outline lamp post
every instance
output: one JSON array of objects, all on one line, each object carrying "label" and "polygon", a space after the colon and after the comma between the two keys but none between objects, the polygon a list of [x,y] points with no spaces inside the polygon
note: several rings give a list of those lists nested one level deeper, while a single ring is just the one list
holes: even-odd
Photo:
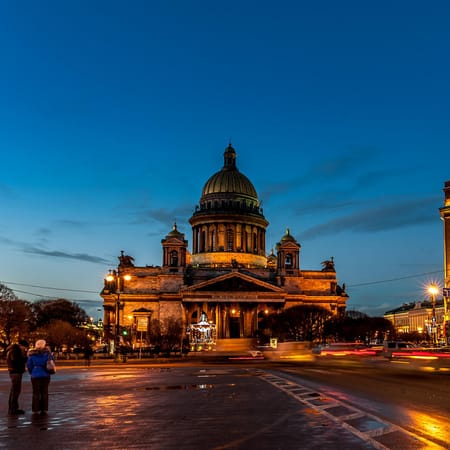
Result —
[{"label": "lamp post", "polygon": [[110,285],[116,296],[115,309],[115,325],[114,348],[114,359],[116,363],[119,359],[120,333],[120,310],[122,306],[120,302],[120,295],[122,290],[124,286],[124,282],[130,280],[131,276],[127,274],[121,274],[120,270],[116,271],[114,270],[107,275],[106,280]]},{"label": "lamp post", "polygon": [[439,291],[438,287],[434,284],[430,284],[428,287],[428,293],[429,293],[431,297],[432,309],[432,320],[431,329],[433,345],[437,343],[437,332],[436,313],[435,306],[436,296],[439,292]]}]

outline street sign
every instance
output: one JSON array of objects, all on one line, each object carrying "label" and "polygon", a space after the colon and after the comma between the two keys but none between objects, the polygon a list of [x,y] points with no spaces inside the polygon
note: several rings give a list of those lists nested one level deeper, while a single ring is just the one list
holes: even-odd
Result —
[{"label": "street sign", "polygon": [[450,297],[450,288],[443,288],[443,296],[446,297]]},{"label": "street sign", "polygon": [[148,317],[138,317],[137,320],[137,331],[147,331],[148,329]]}]

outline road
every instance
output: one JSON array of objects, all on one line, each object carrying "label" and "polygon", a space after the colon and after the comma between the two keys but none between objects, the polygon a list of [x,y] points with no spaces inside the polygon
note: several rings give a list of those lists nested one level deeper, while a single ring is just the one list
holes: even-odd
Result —
[{"label": "road", "polygon": [[214,363],[203,361],[169,364],[119,364],[83,366],[61,366],[50,384],[50,410],[48,416],[32,416],[29,411],[31,388],[27,374],[24,379],[21,401],[28,413],[15,419],[6,416],[9,380],[6,370],[0,370],[0,449],[87,449],[91,448],[126,449],[337,449],[433,449],[450,448],[449,413],[447,404],[450,377],[444,374],[402,374],[375,365],[326,362],[316,363],[282,363],[261,360]]},{"label": "road", "polygon": [[450,371],[435,372],[424,366],[419,368],[393,362],[382,358],[367,359],[323,359],[310,364],[280,364],[277,369],[291,375],[293,380],[298,381],[312,390],[317,390],[326,396],[337,397],[343,401],[377,417],[381,421],[385,421],[410,433],[424,437],[446,448],[450,448]]}]

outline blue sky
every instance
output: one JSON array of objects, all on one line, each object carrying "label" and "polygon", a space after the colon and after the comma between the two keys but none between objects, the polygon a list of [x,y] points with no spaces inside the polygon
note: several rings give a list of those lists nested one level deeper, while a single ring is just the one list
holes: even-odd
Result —
[{"label": "blue sky", "polygon": [[116,263],[121,250],[134,257],[136,265],[161,265],[161,240],[176,222],[191,244],[189,221],[207,178],[223,166],[223,152],[230,139],[238,154],[237,166],[255,185],[269,224],[266,244],[268,251],[279,241],[288,226],[301,245],[301,268],[319,271],[324,260],[334,256],[339,282],[345,283],[350,296],[349,307],[375,316],[404,303],[425,298],[424,284],[443,279],[443,228],[438,209],[443,206],[443,185],[450,177],[450,62],[450,4],[446,1],[363,2],[359,1],[141,1],[8,1],[0,4],[0,145],[2,169],[0,173],[0,281],[13,289],[19,297],[34,300],[47,296],[79,301],[89,314],[97,316],[104,276]]}]

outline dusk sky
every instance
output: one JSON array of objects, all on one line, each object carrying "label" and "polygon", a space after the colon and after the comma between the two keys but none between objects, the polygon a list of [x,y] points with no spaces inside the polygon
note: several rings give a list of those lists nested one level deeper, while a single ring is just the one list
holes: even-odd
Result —
[{"label": "dusk sky", "polygon": [[443,225],[438,212],[444,203],[443,184],[450,176],[450,1],[226,1],[22,1],[6,0],[0,3],[0,139],[1,161],[0,184],[0,282],[13,289],[19,299],[62,298],[77,302],[94,318],[102,316],[100,294],[105,274],[117,265],[120,250],[134,257],[137,266],[162,264],[162,241],[175,223],[193,248],[189,221],[207,179],[223,167],[223,152],[230,140],[237,153],[237,166],[255,185],[268,225],[266,244],[268,254],[288,229],[301,245],[301,269],[320,270],[322,261],[334,257],[339,284],[345,283],[350,299],[347,307],[375,316],[408,302],[426,299],[425,285],[430,281],[443,282]]}]

